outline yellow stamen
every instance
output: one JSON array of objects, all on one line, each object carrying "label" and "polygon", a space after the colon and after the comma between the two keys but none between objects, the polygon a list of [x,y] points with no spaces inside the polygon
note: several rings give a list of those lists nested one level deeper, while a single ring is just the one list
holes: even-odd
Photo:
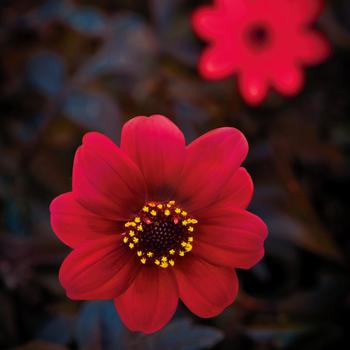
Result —
[{"label": "yellow stamen", "polygon": [[188,243],[185,248],[186,252],[188,252],[192,250],[192,245],[189,243]]},{"label": "yellow stamen", "polygon": [[[198,220],[192,218],[188,212],[180,208],[174,199],[167,202],[150,201],[145,203],[139,214],[130,221],[126,222],[123,226],[127,227],[126,232],[122,237],[123,241],[130,249],[134,249],[138,258],[142,264],[153,263],[157,266],[164,268],[173,267],[177,260],[176,256],[182,257],[193,249],[194,235],[194,225],[198,223]],[[156,236],[162,232],[156,227],[168,222],[177,227],[173,230],[179,230],[179,235],[183,236],[183,240],[180,240],[176,245],[168,248],[164,255],[159,255],[151,249],[153,239],[156,240],[162,239]],[[143,235],[151,229],[150,242],[148,242],[148,237]],[[154,238],[153,235],[153,228],[154,230]]]}]

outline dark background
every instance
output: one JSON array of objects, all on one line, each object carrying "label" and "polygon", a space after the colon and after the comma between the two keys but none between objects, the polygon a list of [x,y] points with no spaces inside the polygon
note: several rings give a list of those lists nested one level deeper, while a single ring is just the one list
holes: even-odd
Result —
[{"label": "dark background", "polygon": [[[46,1],[13,0],[0,2],[0,96],[0,349],[110,349],[197,350],[202,348],[247,350],[254,349],[349,349],[350,283],[349,278],[350,224],[349,200],[350,100],[350,2],[346,0],[329,1],[318,25],[331,41],[334,49],[332,57],[324,64],[307,70],[307,79],[305,89],[296,98],[284,98],[274,93],[258,108],[250,108],[239,98],[233,78],[215,82],[205,82],[196,73],[196,61],[203,45],[194,35],[188,22],[193,9],[206,1],[163,0]],[[239,271],[241,287],[237,301],[222,314],[214,319],[200,321],[180,305],[174,322],[153,336],[131,335],[120,323],[111,302],[73,302],[66,298],[57,278],[57,271],[68,250],[54,235],[49,224],[48,204],[56,195],[70,190],[72,159],[84,133],[89,130],[98,130],[118,141],[121,124],[135,115],[149,115],[155,113],[165,114],[183,129],[188,142],[214,127],[233,126],[243,131],[250,142],[250,153],[245,164],[252,176],[256,187],[250,210],[260,215],[268,224],[270,233],[266,246],[266,258],[250,271]]]}]

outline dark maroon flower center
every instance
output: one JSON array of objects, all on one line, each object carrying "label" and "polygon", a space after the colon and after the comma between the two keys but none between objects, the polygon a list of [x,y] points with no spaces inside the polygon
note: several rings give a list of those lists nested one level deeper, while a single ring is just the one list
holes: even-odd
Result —
[{"label": "dark maroon flower center", "polygon": [[169,247],[175,247],[179,246],[184,237],[185,231],[183,227],[170,221],[163,217],[159,217],[157,220],[152,222],[153,223],[143,225],[143,232],[140,236],[140,247],[147,251],[153,251],[157,255],[167,255],[168,253]]},{"label": "dark maroon flower center", "polygon": [[270,44],[271,40],[271,34],[269,29],[266,25],[257,23],[249,27],[246,32],[246,38],[248,43],[253,49],[260,50],[265,48]]},{"label": "dark maroon flower center", "polygon": [[150,202],[146,203],[136,217],[132,220],[124,224],[127,230],[124,234],[123,241],[130,249],[135,251],[142,264],[153,262],[155,264],[163,268],[174,266],[176,257],[183,256],[192,250],[194,226],[199,222],[197,220],[189,216],[187,212],[176,206],[175,201],[169,201],[167,202]]}]

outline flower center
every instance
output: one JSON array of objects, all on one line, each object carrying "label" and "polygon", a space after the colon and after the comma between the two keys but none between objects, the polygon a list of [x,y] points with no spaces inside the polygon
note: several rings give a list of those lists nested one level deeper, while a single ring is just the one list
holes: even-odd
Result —
[{"label": "flower center", "polygon": [[176,258],[181,257],[192,250],[194,227],[199,221],[189,216],[187,212],[183,210],[176,205],[175,201],[172,200],[167,202],[147,202],[135,218],[125,223],[125,227],[127,230],[123,235],[123,241],[130,249],[135,251],[139,259],[142,264],[153,263],[158,266],[164,268],[175,265]]},{"label": "flower center", "polygon": [[251,26],[250,26],[247,31],[247,40],[251,47],[258,50],[266,48],[270,42],[271,40],[271,34],[267,26],[263,24],[255,24]]}]

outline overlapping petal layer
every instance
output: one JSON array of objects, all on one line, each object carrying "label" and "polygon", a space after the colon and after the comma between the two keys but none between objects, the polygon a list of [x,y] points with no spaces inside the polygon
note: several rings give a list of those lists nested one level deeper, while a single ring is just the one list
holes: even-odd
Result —
[{"label": "overlapping petal layer", "polygon": [[78,203],[72,192],[69,192],[61,195],[54,199],[50,205],[51,219],[51,225],[58,238],[70,247],[74,248],[88,240],[102,238],[105,236],[116,234],[118,227],[118,225],[116,221],[106,219],[100,216],[95,214]]},{"label": "overlapping petal layer", "polygon": [[181,181],[177,190],[177,198],[181,204],[193,213],[202,208],[206,207],[217,200],[221,193],[221,189],[235,173],[247,155],[248,149],[248,144],[243,134],[235,128],[220,128],[207,133],[197,139],[188,146],[187,150],[185,163],[181,177]]},{"label": "overlapping petal layer", "polygon": [[73,170],[73,193],[78,202],[84,207],[105,218],[121,221],[126,221],[132,214],[137,212],[144,202],[146,193],[145,184],[142,174],[132,160],[123,152],[109,139],[104,135],[97,133],[88,133],[83,140],[83,145],[77,150],[74,161]]},{"label": "overlapping petal layer", "polygon": [[[259,261],[264,253],[263,243],[267,233],[266,225],[256,216],[245,210],[252,196],[253,184],[249,174],[241,165],[248,152],[248,144],[242,133],[233,128],[216,129],[204,135],[186,147],[183,135],[175,125],[163,116],[156,115],[151,117],[136,117],[124,126],[120,149],[106,137],[98,133],[88,133],[76,154],[73,171],[73,190],[58,197],[51,204],[51,223],[56,234],[65,243],[74,249],[64,260],[59,273],[60,282],[70,298],[83,300],[96,299],[113,299],[120,316],[129,329],[146,333],[153,333],[165,325],[172,317],[176,309],[179,297],[192,312],[201,317],[212,317],[221,312],[234,301],[238,290],[238,281],[234,268],[249,268]],[[172,200],[198,220],[192,240],[185,257],[177,256],[175,264],[164,264],[167,268],[163,269],[137,257],[143,255],[134,246],[136,235],[125,230],[131,218],[137,216],[137,222],[141,222],[140,211],[146,201]],[[168,235],[177,231],[158,231]],[[182,213],[178,207],[174,213]],[[222,0],[222,6],[228,4]],[[162,225],[166,227],[163,217]]]},{"label": "overlapping petal layer", "polygon": [[135,263],[135,258],[126,250],[122,244],[120,235],[116,234],[115,236],[108,237],[97,240],[88,241],[74,250],[67,256],[62,265],[59,272],[59,279],[67,294],[72,299],[87,300],[96,299],[112,299],[124,292],[129,286],[135,277],[139,269],[139,264]]}]

